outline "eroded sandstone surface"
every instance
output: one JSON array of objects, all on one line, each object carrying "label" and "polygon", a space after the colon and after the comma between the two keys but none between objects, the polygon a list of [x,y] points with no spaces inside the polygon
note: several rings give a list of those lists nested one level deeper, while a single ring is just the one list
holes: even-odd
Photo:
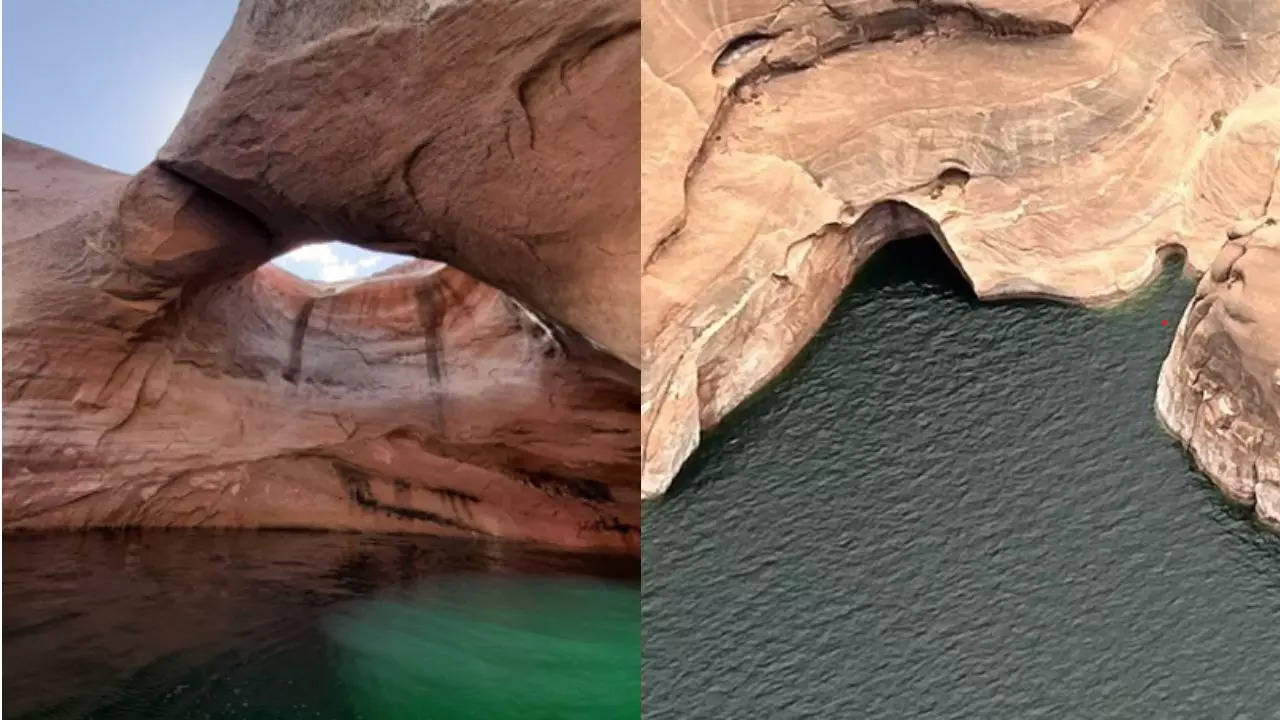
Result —
[{"label": "eroded sandstone surface", "polygon": [[1231,501],[1253,507],[1259,521],[1280,532],[1280,225],[1266,216],[1237,227],[1199,283],[1198,288],[1181,321],[1171,350],[1161,369],[1156,406],[1161,421],[1184,442],[1197,464]]},{"label": "eroded sandstone surface", "polygon": [[288,246],[250,213],[156,165],[130,179],[44,148],[4,138],[4,522],[6,530],[105,526],[291,527],[418,532],[515,539],[582,549],[639,552],[638,373],[631,366],[497,290],[451,267],[422,259],[362,282],[317,287],[264,262]]},{"label": "eroded sandstone surface", "polygon": [[1045,297],[1091,305],[1117,301],[1148,281],[1166,251],[1184,252],[1191,271],[1204,272],[1218,253],[1226,228],[1259,215],[1273,191],[1280,154],[1280,4],[1274,0],[1139,0],[951,3],[928,0],[814,0],[687,3],[645,0],[642,48],[642,342],[643,492],[648,497],[663,492],[705,431],[777,373],[815,332],[863,259],[888,240],[921,233],[935,236],[982,298]]}]

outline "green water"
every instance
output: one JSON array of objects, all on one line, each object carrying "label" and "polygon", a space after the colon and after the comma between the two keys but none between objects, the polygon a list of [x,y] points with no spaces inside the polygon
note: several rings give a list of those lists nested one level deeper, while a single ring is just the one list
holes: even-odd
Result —
[{"label": "green water", "polygon": [[456,580],[396,597],[356,604],[330,617],[326,629],[340,651],[339,671],[358,716],[366,718],[443,717],[512,718],[638,718],[640,644],[635,591],[589,583],[524,579],[518,583],[481,576]]},{"label": "green water", "polygon": [[639,616],[636,560],[544,553],[510,546],[424,538],[300,533],[223,533],[147,532],[7,537],[4,543],[4,713],[5,718],[321,718],[379,720],[386,718],[633,718],[639,715]]},{"label": "green water", "polygon": [[1114,309],[1088,310],[1049,303],[978,303],[932,242],[902,241],[876,255],[801,359],[777,382],[706,440],[665,498],[645,507],[643,551],[644,717],[649,718],[1280,718],[1280,539],[1262,532],[1220,498],[1156,422],[1152,408],[1157,372],[1193,286],[1172,266],[1142,295]]}]

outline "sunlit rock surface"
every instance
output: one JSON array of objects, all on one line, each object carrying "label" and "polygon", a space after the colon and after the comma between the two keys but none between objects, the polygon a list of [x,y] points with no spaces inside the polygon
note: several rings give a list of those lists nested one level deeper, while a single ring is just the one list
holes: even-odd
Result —
[{"label": "sunlit rock surface", "polygon": [[1262,218],[1238,227],[1203,277],[1181,321],[1173,346],[1161,369],[1156,409],[1164,424],[1181,439],[1204,471],[1231,501],[1253,507],[1258,520],[1280,532],[1280,227],[1273,218]]},{"label": "sunlit rock surface", "polygon": [[1206,270],[1223,242],[1222,229],[1258,213],[1273,190],[1280,138],[1280,4],[1272,0],[1148,0],[952,3],[892,0],[701,3],[645,0],[642,48],[642,334],[643,493],[661,494],[705,431],[777,373],[812,336],[861,261],[886,240],[923,233],[936,236],[981,297],[1048,297],[1090,305],[1117,301],[1147,282],[1168,249],[1184,251],[1191,271]]},{"label": "sunlit rock surface", "polygon": [[300,527],[437,533],[506,538],[584,549],[639,552],[637,372],[629,365],[471,276],[435,262],[417,261],[364,281],[317,287],[264,262],[287,246],[251,214],[155,165],[130,178],[6,136],[4,143],[4,525],[6,530],[100,526]]}]

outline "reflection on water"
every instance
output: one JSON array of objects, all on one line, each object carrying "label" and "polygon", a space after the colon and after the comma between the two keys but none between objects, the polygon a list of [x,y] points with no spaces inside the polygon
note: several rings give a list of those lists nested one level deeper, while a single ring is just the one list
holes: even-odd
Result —
[{"label": "reflection on water", "polygon": [[312,533],[151,531],[5,537],[4,544],[4,714],[8,718],[429,718],[520,717],[636,717],[639,703],[639,624],[635,560],[541,552],[507,544],[425,538]]},{"label": "reflection on water", "polygon": [[1146,294],[1115,308],[1094,311],[1048,303],[977,303],[932,242],[892,244],[873,259],[794,370],[708,438],[667,497],[644,508],[644,716],[648,718],[1275,718],[1280,708],[1280,539],[1260,532],[1225,505],[1158,425],[1152,408],[1156,375],[1193,286],[1171,267]]}]

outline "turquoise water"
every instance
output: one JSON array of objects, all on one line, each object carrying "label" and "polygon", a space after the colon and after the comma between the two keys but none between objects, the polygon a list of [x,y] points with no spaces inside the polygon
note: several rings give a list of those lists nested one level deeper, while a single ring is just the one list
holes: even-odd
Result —
[{"label": "turquoise water", "polygon": [[894,242],[871,260],[802,358],[778,381],[706,439],[667,497],[645,506],[643,551],[644,717],[649,718],[1280,718],[1280,539],[1262,532],[1220,498],[1158,425],[1152,409],[1157,374],[1193,285],[1172,266],[1142,295],[1113,309],[1088,310],[1049,303],[978,303],[932,242]]},{"label": "turquoise water", "polygon": [[637,623],[638,602],[634,590],[578,581],[532,579],[510,580],[477,575],[424,586],[399,596],[353,604],[327,618],[326,633],[339,650],[338,669],[359,718],[441,717],[446,718],[638,718],[640,644]]},{"label": "turquoise water", "polygon": [[546,553],[511,546],[425,538],[301,533],[136,532],[6,537],[4,544],[4,714],[6,718],[363,718],[635,718],[639,712],[639,619],[636,560]]}]

